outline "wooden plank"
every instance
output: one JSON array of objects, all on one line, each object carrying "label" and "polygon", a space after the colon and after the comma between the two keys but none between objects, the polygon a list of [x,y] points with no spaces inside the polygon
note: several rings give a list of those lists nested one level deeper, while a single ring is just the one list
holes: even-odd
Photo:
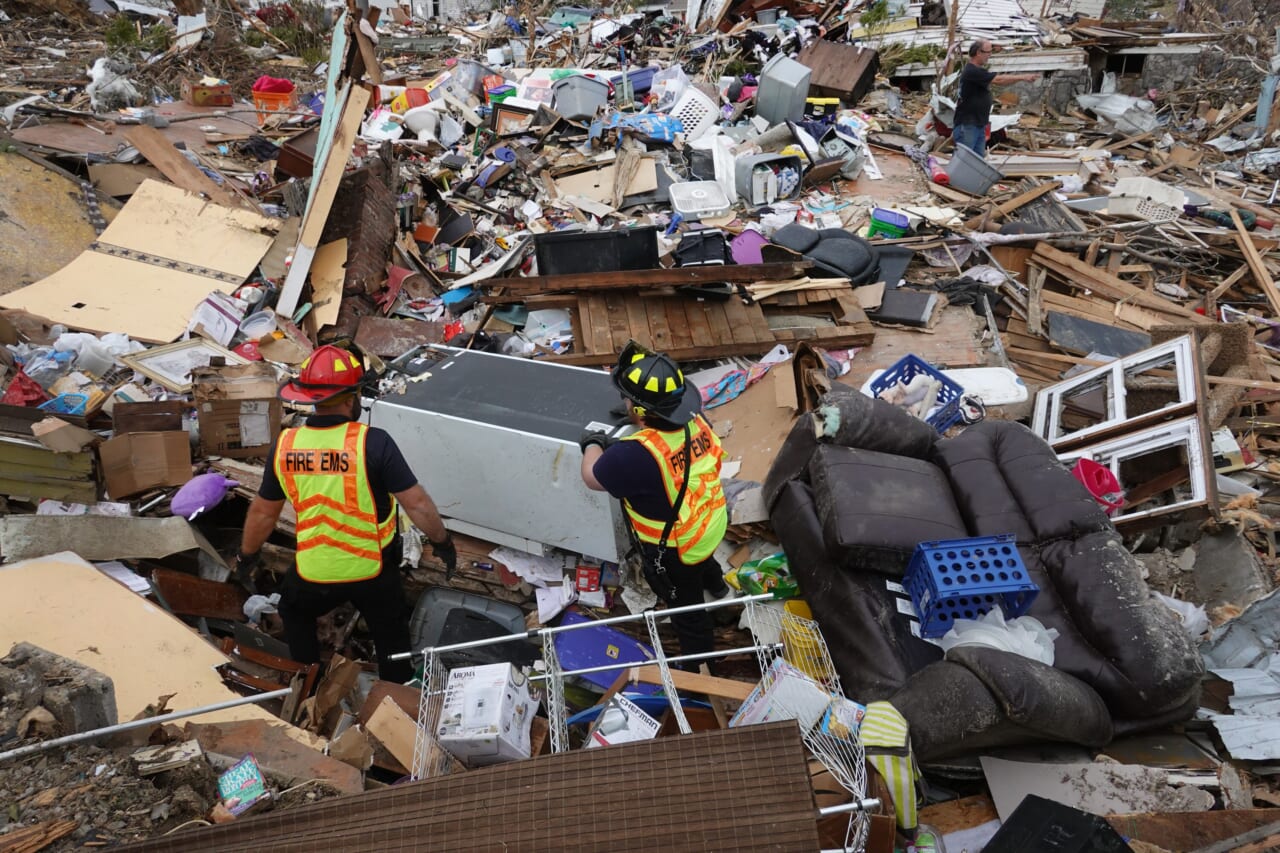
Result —
[{"label": "wooden plank", "polygon": [[[736,343],[755,343],[759,340],[747,307],[738,299],[732,298],[723,303],[726,317],[729,321],[732,339]],[[758,305],[754,305],[750,308],[756,312],[762,311]]]},{"label": "wooden plank", "polygon": [[611,346],[615,352],[621,352],[633,337],[628,320],[625,295],[618,293],[608,293],[603,296],[611,338]]},{"label": "wooden plank", "polygon": [[1103,270],[1088,265],[1075,256],[1042,243],[1037,246],[1034,258],[1037,263],[1052,270],[1073,287],[1091,289],[1118,301],[1127,301],[1151,308],[1161,313],[1177,315],[1199,324],[1211,323],[1215,321],[1189,309],[1144,290],[1107,273]]},{"label": "wooden plank", "polygon": [[[742,702],[748,698],[755,687],[753,683],[739,681],[672,669],[670,673],[677,689]],[[630,671],[630,681],[634,683],[661,685],[662,681],[661,676],[656,666],[633,667]]]},{"label": "wooden plank", "polygon": [[796,261],[745,265],[695,266],[543,276],[502,278],[489,281],[486,286],[504,287],[506,293],[542,293],[566,290],[580,291],[588,290],[630,289],[658,286],[675,286],[723,282],[748,283],[759,281],[780,281],[800,277],[813,265],[811,261]]},{"label": "wooden plank", "polygon": [[370,92],[362,87],[353,87],[349,83],[344,86],[343,92],[328,109],[340,109],[338,122],[329,145],[324,148],[323,164],[318,174],[313,177],[313,186],[294,258],[276,307],[277,314],[290,317],[297,309],[300,295],[325,226],[370,96]]},{"label": "wooden plank", "polygon": [[665,351],[671,348],[671,334],[667,324],[667,320],[664,308],[657,299],[640,300],[647,315],[650,339],[646,344],[656,351]]},{"label": "wooden plank", "polygon": [[599,295],[585,296],[580,301],[580,305],[589,306],[589,312],[584,312],[584,325],[589,328],[590,349],[594,352],[614,352],[608,316],[608,309],[603,296]]},{"label": "wooden plank", "polygon": [[631,295],[624,295],[623,302],[625,309],[631,338],[638,341],[651,340],[651,334],[649,329],[647,313],[643,301]]},{"label": "wooden plank", "polygon": [[695,346],[688,325],[688,320],[684,308],[684,297],[675,296],[666,298],[660,301],[666,313],[672,341],[671,346],[675,349],[687,349]]},{"label": "wooden plank", "polygon": [[183,156],[166,137],[153,127],[145,125],[138,125],[125,128],[123,136],[134,147],[158,170],[175,185],[185,190],[205,196],[216,203],[232,207],[239,207],[242,203],[241,199],[226,186],[219,186],[207,175]]},{"label": "wooden plank", "polygon": [[1043,285],[1047,274],[1043,268],[1037,265],[1029,266],[1027,279],[1029,291],[1027,303],[1028,307],[1027,320],[1027,325],[1033,335],[1044,336],[1042,302]]},{"label": "wooden plank", "polygon": [[719,345],[733,342],[732,328],[725,310],[726,303],[722,302],[710,303],[704,303],[704,314],[710,327],[714,344]]},{"label": "wooden plank", "polygon": [[1227,291],[1241,280],[1252,269],[1248,263],[1239,266],[1235,271],[1225,278],[1209,292],[1205,296],[1202,304],[1207,316],[1215,317],[1217,313],[1217,300],[1223,296]]},{"label": "wooden plank", "polygon": [[1272,310],[1273,316],[1280,317],[1280,293],[1250,235],[1245,228],[1236,210],[1233,206],[1230,210],[1231,219],[1236,229],[1236,241],[1242,252],[1254,279],[1267,298]]},{"label": "wooden plank", "polygon": [[683,302],[689,330],[693,341],[693,345],[699,347],[707,347],[715,345],[716,341],[707,318],[707,310],[705,301],[694,300],[690,299]]},{"label": "wooden plank", "polygon": [[[1045,181],[1039,185],[1018,195],[1013,198],[998,205],[991,213],[991,219],[1001,218],[1013,212],[1058,188],[1060,184],[1056,181]],[[980,225],[985,215],[980,215],[970,219],[966,224],[968,228],[975,228]]]}]

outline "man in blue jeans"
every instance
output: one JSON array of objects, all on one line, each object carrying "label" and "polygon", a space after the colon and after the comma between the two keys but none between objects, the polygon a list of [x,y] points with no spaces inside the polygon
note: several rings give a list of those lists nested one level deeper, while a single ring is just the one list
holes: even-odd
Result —
[{"label": "man in blue jeans", "polygon": [[985,134],[992,104],[991,85],[1005,85],[1018,82],[1032,82],[1040,78],[1038,74],[997,74],[987,70],[985,66],[993,51],[993,43],[988,40],[975,40],[968,49],[969,61],[961,72],[958,102],[954,114],[952,137],[955,144],[966,146],[981,156],[985,156],[986,143]]}]

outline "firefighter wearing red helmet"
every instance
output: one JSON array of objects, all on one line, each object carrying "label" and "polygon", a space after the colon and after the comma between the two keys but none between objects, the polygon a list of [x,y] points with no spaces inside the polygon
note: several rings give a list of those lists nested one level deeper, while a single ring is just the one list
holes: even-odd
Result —
[{"label": "firefighter wearing red helmet", "polygon": [[389,661],[389,655],[410,650],[407,606],[399,573],[402,551],[397,522],[399,504],[417,527],[425,533],[450,576],[456,567],[456,550],[432,499],[418,482],[392,438],[384,431],[358,422],[364,367],[357,356],[336,346],[322,346],[304,362],[299,376],[285,383],[278,393],[282,400],[316,407],[303,426],[283,431],[270,454],[262,485],[246,516],[238,567],[241,577],[250,577],[262,546],[273,531],[286,499],[297,513],[297,550],[295,566],[282,584],[279,608],[292,658],[305,664],[321,661],[315,626],[319,617],[348,601],[364,616],[373,636],[380,678],[402,682],[412,677],[410,661]]},{"label": "firefighter wearing red helmet", "polygon": [[[726,502],[719,478],[723,454],[719,439],[701,413],[701,392],[686,380],[678,365],[665,354],[653,353],[632,341],[623,351],[612,373],[612,381],[625,400],[628,416],[641,429],[616,442],[601,433],[587,430],[579,441],[583,452],[581,475],[589,489],[608,492],[620,500],[641,554],[646,579],[653,591],[670,606],[685,606],[704,603],[704,592],[717,600],[731,593],[714,553],[727,528]],[[702,610],[672,616],[683,654],[701,654],[714,650],[713,619]]]}]

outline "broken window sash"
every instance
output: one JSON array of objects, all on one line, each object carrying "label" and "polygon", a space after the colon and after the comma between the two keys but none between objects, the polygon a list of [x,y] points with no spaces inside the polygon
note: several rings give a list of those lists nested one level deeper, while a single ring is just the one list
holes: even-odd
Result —
[{"label": "broken window sash", "polygon": [[[1212,457],[1206,446],[1206,440],[1199,416],[1192,415],[1166,423],[1139,430],[1117,438],[1058,454],[1059,460],[1071,467],[1081,458],[1089,458],[1110,469],[1126,490],[1126,504],[1111,518],[1118,527],[1205,506],[1216,499]],[[1124,466],[1169,450],[1179,450],[1187,471],[1187,475],[1170,477],[1171,485],[1159,491],[1167,491],[1186,483],[1190,491],[1189,497],[1176,497],[1172,502],[1149,506],[1128,497],[1150,483],[1161,480],[1171,471],[1144,482],[1134,482],[1134,477],[1123,470]],[[1156,491],[1146,497],[1155,497]]]},{"label": "broken window sash", "polygon": [[[1122,426],[1127,429],[1194,410],[1197,403],[1199,368],[1196,349],[1190,336],[1183,336],[1082,373],[1041,390],[1036,399],[1033,430],[1057,449],[1076,444],[1088,438],[1098,439]],[[1131,384],[1144,381],[1153,382],[1151,390],[1169,393],[1173,398],[1162,406],[1148,411],[1136,412],[1128,397]],[[1063,420],[1071,414],[1091,421],[1084,426],[1072,427]],[[1166,371],[1172,366],[1173,377],[1143,375],[1155,371]],[[1096,397],[1101,393],[1101,405],[1088,403],[1089,395]]]}]

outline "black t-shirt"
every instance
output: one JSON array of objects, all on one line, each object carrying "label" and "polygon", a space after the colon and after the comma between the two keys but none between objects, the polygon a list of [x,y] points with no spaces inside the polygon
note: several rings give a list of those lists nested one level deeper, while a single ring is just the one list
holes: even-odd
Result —
[{"label": "black t-shirt", "polygon": [[[416,478],[393,439],[382,429],[372,427],[367,432],[366,445],[367,475],[374,498],[379,520],[384,522],[391,512],[391,495],[409,489],[418,483]],[[273,443],[267,458],[273,461],[265,467],[259,495],[265,499],[274,501],[285,500],[287,496],[276,474],[274,463],[277,446]],[[320,428],[338,426],[348,422],[350,418],[340,415],[309,416],[306,426]]]},{"label": "black t-shirt", "polygon": [[661,470],[652,453],[637,440],[624,440],[611,445],[594,464],[592,472],[598,482],[615,498],[627,500],[636,511],[647,518],[663,522],[671,520],[676,515],[667,494]]},{"label": "black t-shirt", "polygon": [[973,63],[969,61],[961,72],[960,81],[959,96],[954,115],[954,125],[972,125],[983,127],[988,123],[992,106],[991,83],[997,74]]}]

